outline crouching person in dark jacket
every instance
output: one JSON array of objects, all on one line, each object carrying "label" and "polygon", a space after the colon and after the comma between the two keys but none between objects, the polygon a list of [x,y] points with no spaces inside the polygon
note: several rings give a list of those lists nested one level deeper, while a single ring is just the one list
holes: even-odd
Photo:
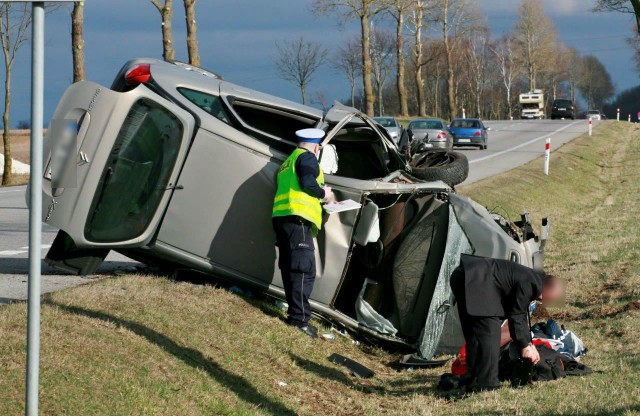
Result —
[{"label": "crouching person in dark jacket", "polygon": [[451,275],[450,284],[457,303],[464,336],[466,342],[467,364],[470,376],[471,390],[491,390],[499,387],[498,366],[501,344],[501,321],[507,318],[510,337],[519,348],[521,357],[536,364],[540,358],[536,348],[532,345],[529,316],[529,309],[531,302],[539,300],[545,303],[560,299],[564,294],[564,286],[558,279],[552,278],[543,273],[518,264],[511,261],[466,255],[462,255],[460,264]]}]

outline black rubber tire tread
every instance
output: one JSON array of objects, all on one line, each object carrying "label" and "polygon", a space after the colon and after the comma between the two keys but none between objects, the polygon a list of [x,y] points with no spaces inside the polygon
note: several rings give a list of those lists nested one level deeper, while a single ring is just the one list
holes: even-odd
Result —
[{"label": "black rubber tire tread", "polygon": [[448,151],[428,151],[411,162],[412,171],[412,175],[420,179],[430,181],[442,181],[452,187],[464,182],[468,176],[469,170],[469,165],[468,160],[463,153]]}]

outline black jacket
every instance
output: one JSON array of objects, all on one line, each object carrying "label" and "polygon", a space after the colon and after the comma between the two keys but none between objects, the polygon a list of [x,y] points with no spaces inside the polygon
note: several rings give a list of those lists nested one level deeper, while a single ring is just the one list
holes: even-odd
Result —
[{"label": "black jacket", "polygon": [[543,282],[540,274],[532,269],[510,261],[473,256],[462,254],[461,263],[465,273],[466,308],[469,315],[484,317],[500,317],[508,319],[511,337],[522,349],[531,341],[529,318],[529,305],[538,298],[542,290]]}]

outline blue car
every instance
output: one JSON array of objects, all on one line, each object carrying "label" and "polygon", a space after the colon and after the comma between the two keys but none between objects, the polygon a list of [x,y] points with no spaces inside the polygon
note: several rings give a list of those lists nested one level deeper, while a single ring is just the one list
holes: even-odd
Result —
[{"label": "blue car", "polygon": [[481,149],[487,149],[488,135],[489,128],[486,127],[480,119],[465,118],[467,119],[456,119],[452,120],[449,129],[453,136],[453,146],[475,146]]}]

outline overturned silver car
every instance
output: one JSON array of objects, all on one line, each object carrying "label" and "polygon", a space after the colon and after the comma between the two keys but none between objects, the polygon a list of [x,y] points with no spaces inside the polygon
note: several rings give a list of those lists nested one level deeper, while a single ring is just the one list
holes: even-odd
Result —
[{"label": "overturned silver car", "polygon": [[[457,195],[452,186],[465,178],[452,179],[448,159],[440,157],[429,174],[431,181],[415,178],[417,169],[408,164],[384,129],[353,108],[336,105],[325,114],[316,109],[270,96],[233,84],[212,73],[180,63],[168,63],[151,59],[136,59],[125,64],[110,89],[91,82],[80,82],[69,87],[58,105],[52,123],[71,125],[75,146],[61,169],[75,169],[72,184],[56,180],[54,157],[60,129],[51,128],[46,141],[43,194],[43,221],[61,230],[45,259],[52,265],[74,273],[90,274],[112,249],[144,263],[172,269],[196,270],[285,299],[271,222],[276,170],[296,146],[294,132],[300,128],[317,127],[327,131],[321,161],[327,172],[326,180],[340,200],[351,199],[362,203],[362,209],[328,215],[316,241],[318,273],[311,301],[315,313],[361,335],[407,345],[428,359],[461,343],[455,308],[451,307],[449,277],[462,252],[507,259],[532,267],[542,267],[544,240],[539,241],[526,217],[513,224],[467,198]],[[433,176],[444,170],[448,183],[433,180]]]}]

